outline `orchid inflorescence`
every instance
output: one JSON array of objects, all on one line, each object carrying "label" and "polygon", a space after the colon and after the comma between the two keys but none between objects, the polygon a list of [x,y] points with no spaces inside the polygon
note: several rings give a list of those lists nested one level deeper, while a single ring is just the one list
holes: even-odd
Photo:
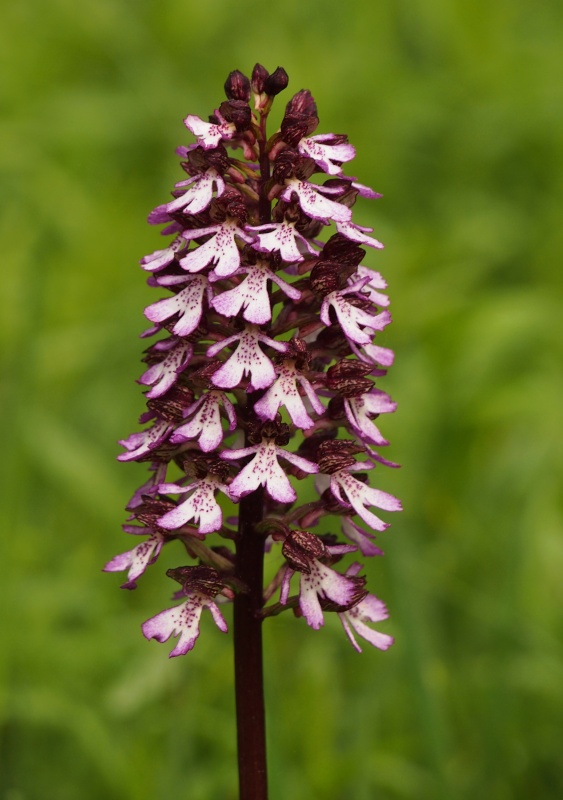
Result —
[{"label": "orchid inflorescence", "polygon": [[[267,139],[266,121],[275,96],[287,86],[287,74],[280,67],[271,75],[258,63],[250,79],[235,70],[224,84],[227,98],[206,122],[191,114],[183,121],[197,142],[177,149],[186,178],[176,184],[172,200],[156,208],[147,218],[173,241],[140,261],[151,286],[170,294],[146,307],[145,314],[152,324],[142,337],[164,334],[144,352],[148,367],[138,381],[147,388],[147,410],[139,420],[149,426],[125,439],[119,460],[147,462],[151,476],[134,494],[127,507],[131,515],[123,530],[144,538],[136,547],[111,559],[105,571],[129,570],[124,588],[132,589],[147,567],[155,563],[164,545],[179,539],[193,563],[166,572],[182,586],[174,597],[182,602],[150,618],[142,627],[145,636],[162,642],[180,636],[170,656],[185,654],[196,642],[202,609],[207,608],[222,632],[228,627],[219,607],[248,590],[239,573],[231,544],[249,533],[221,508],[221,496],[235,504],[252,494],[256,523],[251,531],[266,552],[283,561],[273,580],[263,589],[262,619],[290,609],[316,630],[323,625],[325,612],[337,613],[352,644],[360,652],[356,634],[383,650],[394,640],[370,626],[388,617],[385,604],[368,592],[357,561],[341,573],[334,568],[345,554],[358,551],[366,557],[382,554],[372,533],[389,527],[370,508],[397,511],[402,507],[396,497],[368,485],[367,474],[378,464],[396,467],[378,451],[388,443],[373,420],[397,406],[375,383],[393,362],[393,352],[373,341],[391,321],[383,276],[361,264],[366,247],[382,248],[370,229],[352,222],[352,208],[358,196],[372,199],[381,196],[342,172],[342,165],[355,157],[354,147],[340,134],[312,135],[319,123],[315,101],[308,90],[301,90],[288,101],[280,130]],[[300,502],[292,479],[300,480],[315,474],[315,500]],[[333,517],[344,539],[311,531],[325,517]],[[211,545],[212,533],[223,539]]]}]

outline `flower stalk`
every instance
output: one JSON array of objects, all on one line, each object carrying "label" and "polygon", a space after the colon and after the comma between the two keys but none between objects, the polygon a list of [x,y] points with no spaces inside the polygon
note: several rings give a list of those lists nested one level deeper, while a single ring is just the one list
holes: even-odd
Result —
[{"label": "flower stalk", "polygon": [[[288,101],[280,129],[269,136],[266,122],[276,96],[288,86],[288,76],[280,66],[271,74],[257,63],[250,80],[237,70],[225,82],[226,99],[206,121],[190,113],[183,122],[197,141],[177,149],[186,178],[177,183],[171,199],[149,214],[149,223],[165,225],[161,233],[172,237],[171,243],[140,260],[150,286],[167,294],[149,305],[144,314],[153,325],[141,336],[159,338],[144,351],[147,367],[138,382],[146,387],[147,409],[139,419],[147,428],[124,439],[120,461],[146,461],[150,475],[129,501],[125,533],[143,537],[139,545],[107,562],[106,571],[129,570],[123,588],[134,589],[143,572],[157,561],[163,547],[176,542],[189,562],[166,573],[181,586],[172,597],[179,602],[142,623],[144,637],[162,642],[178,637],[170,656],[185,655],[196,643],[203,611],[208,611],[222,633],[229,629],[220,607],[233,606],[240,800],[267,800],[267,789],[262,647],[262,626],[267,619],[288,612],[319,631],[327,613],[337,615],[354,649],[361,651],[357,636],[384,651],[394,642],[372,626],[388,617],[384,603],[368,591],[359,561],[339,569],[341,560],[358,551],[363,557],[383,555],[372,533],[389,527],[371,508],[397,512],[402,506],[394,496],[370,486],[368,476],[378,466],[397,467],[379,451],[389,444],[374,421],[397,406],[376,383],[393,363],[393,352],[380,344],[381,333],[391,321],[385,279],[362,263],[367,247],[377,250],[384,246],[351,218],[356,199],[381,196],[342,172],[356,152],[344,134],[313,134],[319,123],[315,101],[308,90],[301,90]],[[264,556],[271,551],[283,563],[269,586],[264,586]],[[299,500],[295,483],[314,477],[305,500]],[[225,515],[225,499],[238,507],[238,519]],[[320,524],[329,525],[330,533],[312,532]]]}]

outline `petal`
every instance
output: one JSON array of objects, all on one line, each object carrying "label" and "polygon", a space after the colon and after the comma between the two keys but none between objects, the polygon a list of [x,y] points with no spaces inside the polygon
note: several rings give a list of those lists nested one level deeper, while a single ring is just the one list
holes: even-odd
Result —
[{"label": "petal", "polygon": [[147,639],[155,639],[159,642],[164,643],[172,636],[180,636],[179,641],[168,656],[172,657],[185,654],[192,649],[199,635],[199,624],[202,608],[202,600],[195,596],[189,598],[179,606],[165,610],[143,623],[142,632]]},{"label": "petal", "polygon": [[306,620],[308,625],[314,629],[317,630],[324,625],[324,619],[317,592],[315,585],[305,579],[309,576],[302,573],[300,575],[300,584],[299,605],[302,613]]}]

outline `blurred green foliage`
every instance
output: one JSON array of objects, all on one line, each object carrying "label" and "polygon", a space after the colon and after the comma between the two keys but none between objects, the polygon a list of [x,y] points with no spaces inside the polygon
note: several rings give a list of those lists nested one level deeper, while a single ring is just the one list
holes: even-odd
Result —
[{"label": "blurred green foliage", "polygon": [[221,84],[234,67],[249,72],[256,61],[288,69],[291,90],[308,87],[318,99],[322,131],[348,132],[358,151],[354,173],[386,196],[376,204],[360,201],[356,217],[388,245],[367,259],[389,279],[395,324],[384,335],[398,359],[382,385],[400,402],[399,412],[383,424],[402,471],[379,471],[379,485],[404,498],[405,511],[380,538],[387,556],[368,566],[373,588],[390,606],[395,645],[388,653],[352,651],[334,618],[317,634],[287,615],[272,620],[265,629],[271,799],[518,800],[562,797],[561,732],[563,701],[561,618],[562,300],[561,296],[563,115],[561,89],[563,7],[558,0],[409,0],[307,3],[289,0],[276,6],[221,0],[109,0],[14,2],[3,8],[0,151],[3,273],[1,326],[3,435],[1,586],[3,598],[0,668],[0,797],[4,800],[136,800],[236,798],[231,642],[204,619],[204,632],[190,656],[168,661],[166,647],[143,641],[140,622],[165,607],[171,590],[163,570],[178,554],[165,555],[134,593],[118,591],[120,577],[100,573],[104,561],[131,545],[120,531],[124,504],[145,473],[141,465],[118,465],[116,440],[132,431],[143,404],[137,379],[147,290],[136,262],[160,243],[144,219],[180,176],[173,148],[191,140],[180,121],[188,112],[205,116],[222,99]]}]

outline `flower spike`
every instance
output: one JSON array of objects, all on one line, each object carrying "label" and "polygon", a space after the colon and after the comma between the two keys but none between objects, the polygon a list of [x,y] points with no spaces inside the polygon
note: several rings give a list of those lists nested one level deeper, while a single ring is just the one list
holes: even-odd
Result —
[{"label": "flower spike", "polygon": [[[362,260],[376,257],[383,244],[353,218],[354,203],[364,204],[381,196],[345,172],[356,151],[345,134],[318,132],[319,116],[312,93],[303,88],[287,101],[279,131],[267,136],[268,115],[276,97],[288,87],[289,76],[281,66],[271,72],[257,63],[249,77],[234,69],[224,82],[225,100],[207,116],[188,113],[183,122],[194,140],[176,149],[185,175],[173,187],[171,197],[149,214],[149,224],[162,224],[169,243],[140,259],[149,286],[160,292],[144,311],[152,326],[141,335],[152,340],[144,355],[145,368],[137,381],[144,387],[147,409],[139,418],[145,429],[122,440],[119,460],[145,462],[150,472],[129,502],[124,532],[139,536],[140,544],[108,560],[104,571],[127,573],[123,588],[133,589],[149,566],[162,563],[161,550],[178,548],[191,563],[167,571],[181,586],[176,605],[159,612],[141,625],[144,636],[162,643],[176,637],[170,657],[187,654],[195,645],[203,610],[208,609],[221,632],[228,629],[218,605],[233,602],[239,673],[254,682],[260,680],[247,656],[257,644],[244,640],[262,619],[291,609],[316,631],[323,627],[326,614],[337,614],[354,649],[362,639],[384,651],[394,640],[373,627],[388,617],[384,603],[369,592],[359,564],[340,566],[355,551],[368,558],[384,555],[373,533],[388,529],[387,513],[401,510],[400,500],[370,484],[374,469],[398,466],[379,452],[389,447],[385,424],[397,405],[379,384],[394,361],[393,351],[381,344],[380,334],[391,322],[386,279]],[[283,562],[271,584],[262,585],[262,561],[270,552]],[[308,486],[306,501],[299,499],[300,486]],[[329,534],[311,532],[315,525]]]}]

